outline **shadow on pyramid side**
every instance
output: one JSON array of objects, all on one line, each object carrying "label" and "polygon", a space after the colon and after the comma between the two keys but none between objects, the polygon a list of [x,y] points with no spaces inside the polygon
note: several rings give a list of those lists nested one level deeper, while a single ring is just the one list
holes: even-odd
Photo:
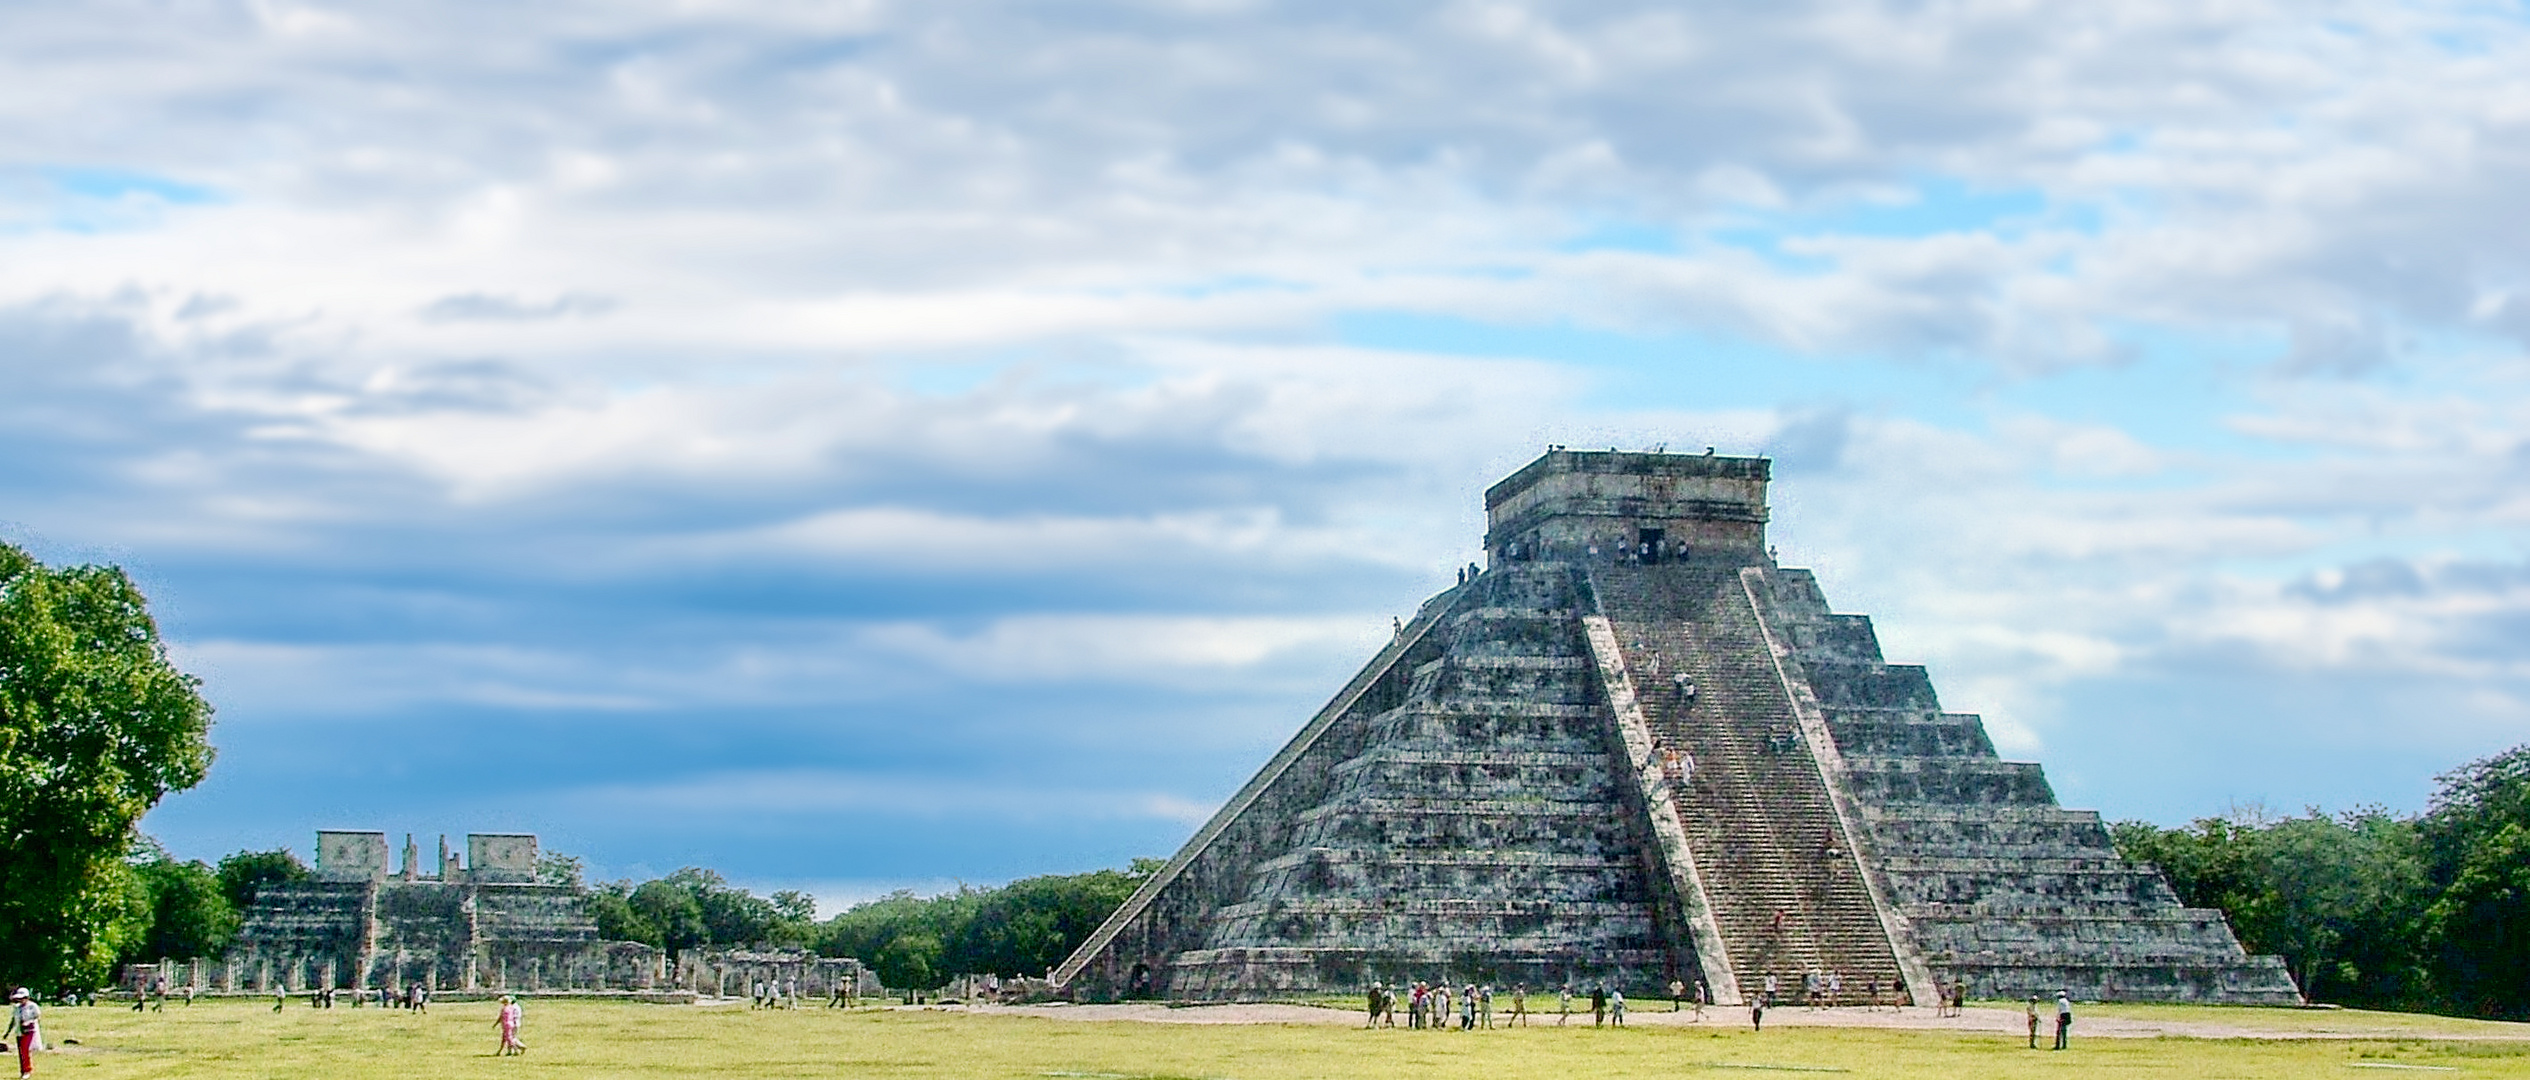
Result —
[{"label": "shadow on pyramid side", "polygon": [[1849,1001],[1884,993],[1926,1003],[1957,982],[1981,996],[2052,995],[2061,987],[2084,999],[2298,1003],[2300,997],[2279,959],[2245,955],[2220,911],[2183,907],[2155,868],[2119,859],[2097,813],[2060,809],[2038,765],[2000,761],[1976,716],[1943,712],[1923,668],[1885,663],[1867,617],[1832,614],[1809,573],[1775,567],[1764,541],[1769,461],[1753,458],[1553,450],[1487,492],[1489,568],[1435,598],[1051,977],[1076,1000],[1140,997],[1217,1000],[1356,990],[1417,980],[1542,988],[1609,986],[1652,997],[1699,983],[1719,1004],[1833,975]]}]

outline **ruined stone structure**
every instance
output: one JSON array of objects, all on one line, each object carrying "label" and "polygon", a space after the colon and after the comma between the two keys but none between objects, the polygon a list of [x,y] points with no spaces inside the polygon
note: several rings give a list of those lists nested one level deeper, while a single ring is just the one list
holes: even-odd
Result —
[{"label": "ruined stone structure", "polygon": [[1051,977],[1077,997],[1234,998],[1430,979],[1550,986],[1607,982],[1638,993],[1700,979],[1721,1003],[1739,1003],[1770,974],[1796,988],[1806,972],[1838,973],[1851,994],[1876,981],[1924,1003],[1960,979],[1985,996],[2073,991],[2078,998],[2293,1003],[2299,995],[2279,959],[2244,955],[2221,912],[2183,907],[2155,868],[2119,859],[2097,813],[2060,809],[2038,765],[1999,760],[1977,716],[1943,711],[1923,668],[1884,662],[1868,617],[1832,613],[1809,572],[1776,567],[1766,542],[1766,459],[1554,450],[1487,492],[1489,568],[1435,598]]},{"label": "ruined stone structure", "polygon": [[402,870],[391,876],[384,832],[319,831],[313,879],[264,888],[211,985],[220,991],[423,985],[454,990],[640,990],[671,983],[658,951],[639,943],[601,941],[576,886],[538,882],[536,837],[520,834],[472,834],[462,863],[441,837],[437,861],[425,869],[410,835],[406,838]]},{"label": "ruined stone structure", "polygon": [[720,949],[690,951],[679,963],[676,984],[699,995],[725,998],[751,996],[751,988],[760,984],[777,987],[781,993],[815,1001],[829,1000],[840,991],[849,1002],[882,996],[886,991],[872,972],[857,959],[821,956],[798,949]]}]

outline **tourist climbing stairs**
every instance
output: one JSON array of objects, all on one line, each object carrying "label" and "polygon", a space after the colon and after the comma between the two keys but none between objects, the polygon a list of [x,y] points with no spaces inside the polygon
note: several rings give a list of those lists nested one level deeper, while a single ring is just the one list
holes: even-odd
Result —
[{"label": "tourist climbing stairs", "polygon": [[1693,762],[1683,784],[1673,784],[1684,830],[1741,991],[1751,996],[1763,990],[1768,973],[1778,977],[1778,1002],[1797,1002],[1806,973],[1840,974],[1846,1002],[1860,1001],[1874,982],[1893,995],[1902,984],[1897,960],[1817,764],[1734,566],[1673,565],[1595,567],[1590,576],[1600,610],[1610,620],[1651,732],[1662,748],[1681,750]]}]

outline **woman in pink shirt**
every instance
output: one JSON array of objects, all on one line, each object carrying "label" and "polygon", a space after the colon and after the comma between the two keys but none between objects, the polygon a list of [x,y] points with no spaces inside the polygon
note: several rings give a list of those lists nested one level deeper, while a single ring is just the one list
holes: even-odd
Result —
[{"label": "woman in pink shirt", "polygon": [[496,1022],[500,1032],[501,1041],[498,1055],[502,1056],[525,1053],[526,1047],[519,1037],[524,1011],[512,996],[504,995],[501,999],[502,1005]]}]

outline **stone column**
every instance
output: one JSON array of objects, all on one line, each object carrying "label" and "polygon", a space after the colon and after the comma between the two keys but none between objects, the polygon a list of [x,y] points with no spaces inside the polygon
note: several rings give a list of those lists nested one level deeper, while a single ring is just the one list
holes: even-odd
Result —
[{"label": "stone column", "polygon": [[[464,941],[466,963],[464,975],[464,984],[467,989],[478,989],[480,978],[480,942],[478,908],[479,890],[469,886],[461,902],[461,909],[465,917],[465,928]],[[444,851],[445,840],[443,836],[442,842]]]},{"label": "stone column", "polygon": [[367,984],[369,971],[375,966],[381,929],[379,913],[382,883],[373,879],[365,885],[360,912],[361,932],[354,961],[351,985],[355,990]]}]

